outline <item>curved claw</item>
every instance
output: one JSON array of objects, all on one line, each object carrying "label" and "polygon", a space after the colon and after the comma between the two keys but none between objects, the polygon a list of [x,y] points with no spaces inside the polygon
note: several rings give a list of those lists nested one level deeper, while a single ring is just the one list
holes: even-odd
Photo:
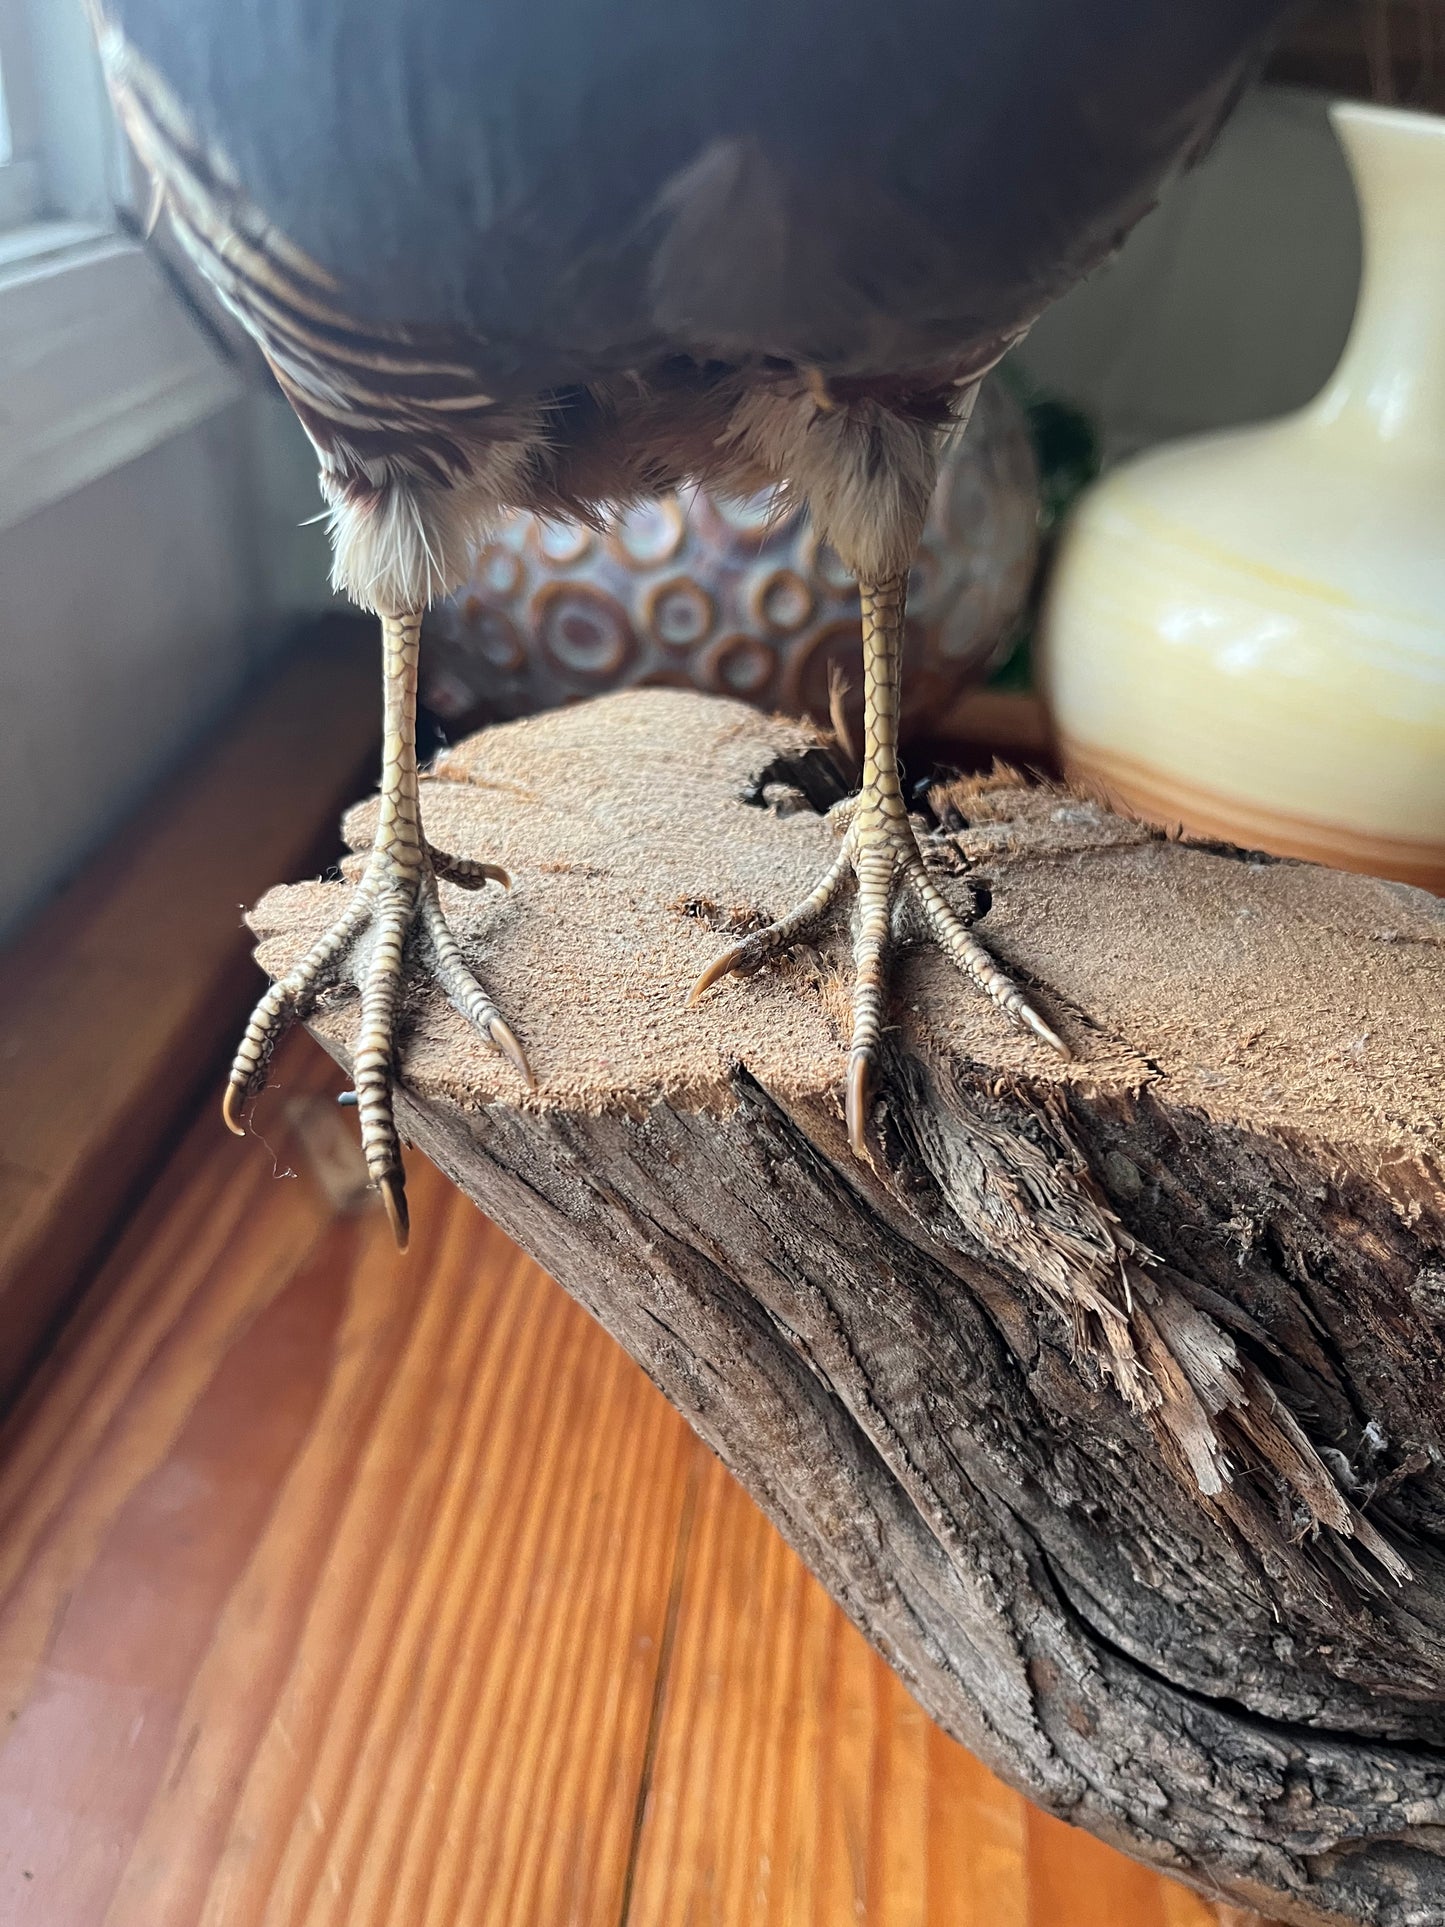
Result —
[{"label": "curved claw", "polygon": [[448,856],[432,851],[433,870],[436,876],[466,890],[480,890],[493,881],[506,889],[511,890],[510,874],[501,866],[473,859]]},{"label": "curved claw", "polygon": [[400,1169],[386,1175],[378,1180],[378,1187],[391,1227],[398,1251],[404,1253],[409,1247],[409,1212],[406,1198],[404,1174]]},{"label": "curved claw", "polygon": [[868,1157],[867,1135],[871,1098],[871,1060],[866,1054],[855,1054],[850,1057],[846,1084],[845,1115],[850,1148],[861,1161]]},{"label": "curved claw", "polygon": [[697,979],[688,996],[687,1008],[695,1007],[707,990],[737,967],[748,949],[747,941],[733,946],[713,960]]},{"label": "curved claw", "polygon": [[222,1116],[227,1129],[234,1135],[244,1138],[247,1132],[240,1110],[246,1100],[247,1089],[245,1085],[232,1081],[227,1084],[222,1101]]},{"label": "curved claw", "polygon": [[1025,1004],[1020,1008],[1019,1015],[1026,1026],[1045,1043],[1049,1045],[1066,1061],[1074,1061],[1074,1051],[1029,1005]]},{"label": "curved claw", "polygon": [[498,1050],[508,1059],[523,1078],[529,1089],[536,1090],[536,1080],[522,1046],[508,1025],[497,1015],[489,1021],[487,1028],[489,1037]]}]

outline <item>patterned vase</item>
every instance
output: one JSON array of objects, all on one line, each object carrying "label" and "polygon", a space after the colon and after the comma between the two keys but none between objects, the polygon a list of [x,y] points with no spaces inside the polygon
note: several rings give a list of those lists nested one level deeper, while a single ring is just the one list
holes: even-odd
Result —
[{"label": "patterned vase", "polygon": [[[517,513],[477,557],[469,585],[430,618],[424,662],[426,704],[446,721],[518,715],[628,686],[678,686],[743,698],[769,709],[827,720],[830,664],[837,663],[859,704],[859,611],[856,584],[798,510],[780,509],[769,495],[734,504],[696,489],[631,509],[605,535]],[[1007,648],[1030,594],[1038,545],[1038,477],[1025,414],[1003,381],[986,382],[966,433],[951,440],[911,584],[903,729],[937,716]]]},{"label": "patterned vase", "polygon": [[1360,192],[1366,266],[1352,334],[1335,376],[1310,407],[1283,422],[1205,437],[1152,453],[1117,470],[1087,495],[1063,542],[1045,610],[1042,673],[1067,768],[1137,815],[1279,854],[1301,856],[1445,891],[1445,118],[1345,104],[1332,111]]}]

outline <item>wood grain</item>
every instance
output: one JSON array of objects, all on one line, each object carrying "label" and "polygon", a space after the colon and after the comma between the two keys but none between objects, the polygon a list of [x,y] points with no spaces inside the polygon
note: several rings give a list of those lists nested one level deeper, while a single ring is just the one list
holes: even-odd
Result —
[{"label": "wood grain", "polygon": [[341,806],[365,782],[379,727],[375,653],[348,623],[295,654],[181,774],[161,791],[0,959],[0,1112],[5,1128],[0,1163],[0,1405],[9,1397],[141,1174],[214,1067],[257,987],[241,924],[240,907],[277,876],[314,873],[338,847],[334,825]]},{"label": "wood grain", "polygon": [[759,1927],[824,1927],[857,1919],[900,1927],[1029,1927],[1031,1902],[1025,1804],[930,1723],[719,1464],[709,1462],[686,1562],[679,1630],[664,1701],[653,1790],[641,1839],[631,1921],[637,1927],[756,1921]]},{"label": "wood grain", "polygon": [[428,1167],[414,1160],[419,1238],[403,1261],[366,1194],[295,1175],[301,1149],[332,1127],[331,1171],[355,1161],[331,1063],[299,1039],[276,1062],[268,1139],[236,1147],[205,1109],[168,1164],[0,1441],[0,1927],[792,1927],[1213,1927],[1202,1902],[1028,1808],[932,1726],[732,1480],[603,1332]]},{"label": "wood grain", "polygon": [[861,1920],[871,1927],[1216,1927],[1216,1910],[1190,1892],[1033,1808],[930,1722],[893,1673],[872,1652],[722,1466],[708,1459],[685,1554],[678,1626],[663,1696],[653,1779],[637,1860],[628,1927],[819,1927]]}]

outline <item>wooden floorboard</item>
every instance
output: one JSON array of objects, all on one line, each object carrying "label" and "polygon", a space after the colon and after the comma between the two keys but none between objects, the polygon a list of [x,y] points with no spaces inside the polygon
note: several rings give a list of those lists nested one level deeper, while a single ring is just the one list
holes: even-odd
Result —
[{"label": "wooden floorboard", "polygon": [[258,1138],[238,1146],[206,1109],[180,1143],[0,1442],[0,1927],[846,1927],[1215,1927],[1205,1903],[1030,1809],[930,1724],[741,1492],[612,1342],[419,1159],[413,1159],[414,1246],[403,1260],[357,1177],[352,1117],[333,1106],[340,1074],[302,1038],[277,1060]]},{"label": "wooden floorboard", "polygon": [[273,882],[314,873],[332,855],[340,809],[368,786],[380,727],[376,650],[347,623],[290,654],[254,695],[0,957],[0,1404],[15,1390],[57,1313],[68,1301],[160,1144],[183,1116],[259,988],[241,911]]}]

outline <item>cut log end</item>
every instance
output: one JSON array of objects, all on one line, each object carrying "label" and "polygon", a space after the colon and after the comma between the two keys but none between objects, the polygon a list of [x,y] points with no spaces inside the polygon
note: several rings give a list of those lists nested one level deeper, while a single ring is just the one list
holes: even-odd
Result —
[{"label": "cut log end", "polygon": [[[1202,1886],[1289,1919],[1413,1923],[1445,1917],[1445,1193],[1445,905],[1409,888],[1172,840],[1069,794],[998,776],[936,793],[932,862],[953,901],[990,904],[979,931],[1074,1052],[1069,1063],[1013,1027],[935,952],[903,939],[869,1163],[849,1154],[842,1112],[850,981],[846,928],[687,1009],[688,990],[717,950],[797,900],[827,865],[837,781],[817,736],[731,703],[653,690],[485,731],[443,758],[423,800],[433,842],[511,871],[510,897],[447,895],[455,929],[528,1052],[535,1091],[419,983],[410,1017],[400,1115],[407,1133],[606,1324],[716,1448],[940,1722],[1040,1803]],[[254,914],[264,966],[281,972],[334,915],[340,884],[275,891]],[[343,997],[314,1026],[343,1062],[356,1005]]]}]

